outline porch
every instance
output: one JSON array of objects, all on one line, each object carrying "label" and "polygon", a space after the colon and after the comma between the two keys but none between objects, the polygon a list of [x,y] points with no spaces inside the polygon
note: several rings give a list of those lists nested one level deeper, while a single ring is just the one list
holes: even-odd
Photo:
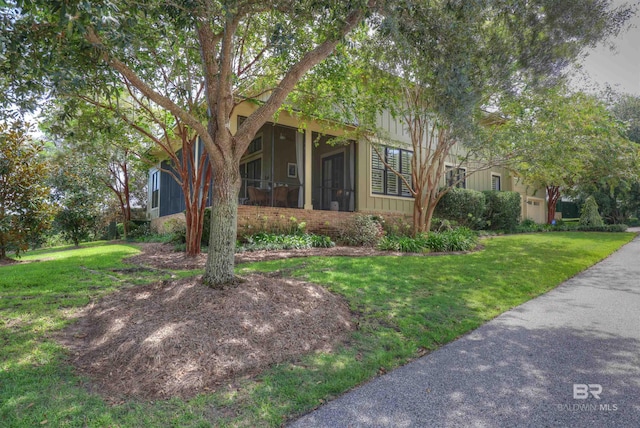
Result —
[{"label": "porch", "polygon": [[251,205],[271,207],[340,211],[355,211],[355,181],[356,167],[354,142],[331,144],[331,136],[326,136],[316,133],[300,132],[295,128],[269,123],[262,127],[241,159],[240,168],[242,183],[239,195],[239,205]]}]

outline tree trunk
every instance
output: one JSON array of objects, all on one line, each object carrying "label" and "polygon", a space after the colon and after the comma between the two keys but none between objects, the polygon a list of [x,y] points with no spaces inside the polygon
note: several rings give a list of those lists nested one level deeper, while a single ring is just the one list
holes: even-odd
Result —
[{"label": "tree trunk", "polygon": [[185,216],[186,222],[186,248],[185,250],[186,256],[191,257],[197,256],[201,251],[202,227],[200,227],[202,216],[197,207],[190,206],[194,204],[189,204],[186,208]]},{"label": "tree trunk", "polygon": [[220,288],[225,284],[235,282],[234,265],[234,260],[237,231],[237,221],[238,195],[241,182],[238,165],[214,166],[214,173],[213,196],[211,218],[211,235],[209,241],[208,255],[205,273],[203,277],[203,283],[213,288]]},{"label": "tree trunk", "polygon": [[423,205],[423,201],[420,195],[416,195],[414,200],[413,219],[413,232],[414,236],[419,234],[425,232],[426,219],[426,215],[427,211]]},{"label": "tree trunk", "polygon": [[555,218],[556,208],[560,195],[560,188],[557,186],[548,186],[546,187],[548,198],[548,207],[547,220],[547,224],[551,224]]}]

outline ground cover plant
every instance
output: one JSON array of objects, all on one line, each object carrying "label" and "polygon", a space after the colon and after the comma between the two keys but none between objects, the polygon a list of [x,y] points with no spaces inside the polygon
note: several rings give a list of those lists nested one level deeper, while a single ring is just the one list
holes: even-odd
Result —
[{"label": "ground cover plant", "polygon": [[378,248],[382,250],[420,253],[423,252],[445,252],[468,251],[472,250],[478,245],[478,237],[475,232],[465,227],[460,227],[455,229],[438,232],[432,232],[428,234],[419,234],[415,237],[396,235],[388,235],[381,238],[378,244]]},{"label": "ground cover plant", "polygon": [[69,356],[53,337],[64,329],[69,313],[101,295],[116,295],[115,289],[132,290],[159,279],[173,283],[171,276],[188,279],[194,272],[172,272],[166,269],[135,269],[121,262],[121,258],[139,252],[133,246],[113,245],[52,253],[38,252],[29,257],[52,260],[0,266],[0,421],[10,426],[278,426],[291,417],[311,409],[357,385],[456,338],[508,309],[550,289],[611,253],[633,238],[634,234],[584,233],[564,233],[502,236],[483,240],[483,250],[461,255],[401,257],[315,257],[270,261],[239,266],[237,272],[242,275],[258,275],[320,284],[345,299],[353,314],[357,327],[334,352],[316,352],[274,365],[259,376],[240,378],[187,399],[174,398],[163,400],[126,399],[109,402],[90,389],[92,381],[77,376],[67,362]]},{"label": "ground cover plant", "polygon": [[327,248],[334,247],[335,243],[327,236],[305,233],[281,234],[262,232],[253,235],[245,236],[242,241],[236,245],[236,252],[267,250],[305,249],[312,248]]}]

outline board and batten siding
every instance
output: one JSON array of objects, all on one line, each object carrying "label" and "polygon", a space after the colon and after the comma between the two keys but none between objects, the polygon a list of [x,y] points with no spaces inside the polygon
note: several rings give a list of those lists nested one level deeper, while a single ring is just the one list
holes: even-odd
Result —
[{"label": "board and batten siding", "polygon": [[[371,143],[362,140],[357,146],[357,156],[358,166],[357,186],[359,190],[357,196],[357,210],[369,212],[384,212],[403,213],[409,215],[413,213],[414,198],[373,194],[372,188],[372,152]],[[486,170],[477,171],[466,179],[466,188],[480,191],[492,190],[492,175],[500,176],[501,191],[513,191],[512,176],[506,168],[500,167],[493,167]],[[401,123],[393,120],[389,114],[380,116],[378,125],[383,126],[395,141],[391,146],[411,150],[412,148],[408,133],[402,131]],[[446,164],[452,166],[458,166],[457,157],[466,155],[463,147],[458,146],[453,149],[453,154],[449,156]],[[441,178],[441,184],[445,185],[445,177]]]}]

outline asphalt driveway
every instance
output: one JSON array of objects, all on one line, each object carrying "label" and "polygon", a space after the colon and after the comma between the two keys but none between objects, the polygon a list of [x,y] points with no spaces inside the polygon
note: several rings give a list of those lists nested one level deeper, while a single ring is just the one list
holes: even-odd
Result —
[{"label": "asphalt driveway", "polygon": [[291,427],[551,427],[640,427],[640,236],[608,258],[548,293],[505,313],[471,333],[426,356],[362,386],[292,423]]}]

